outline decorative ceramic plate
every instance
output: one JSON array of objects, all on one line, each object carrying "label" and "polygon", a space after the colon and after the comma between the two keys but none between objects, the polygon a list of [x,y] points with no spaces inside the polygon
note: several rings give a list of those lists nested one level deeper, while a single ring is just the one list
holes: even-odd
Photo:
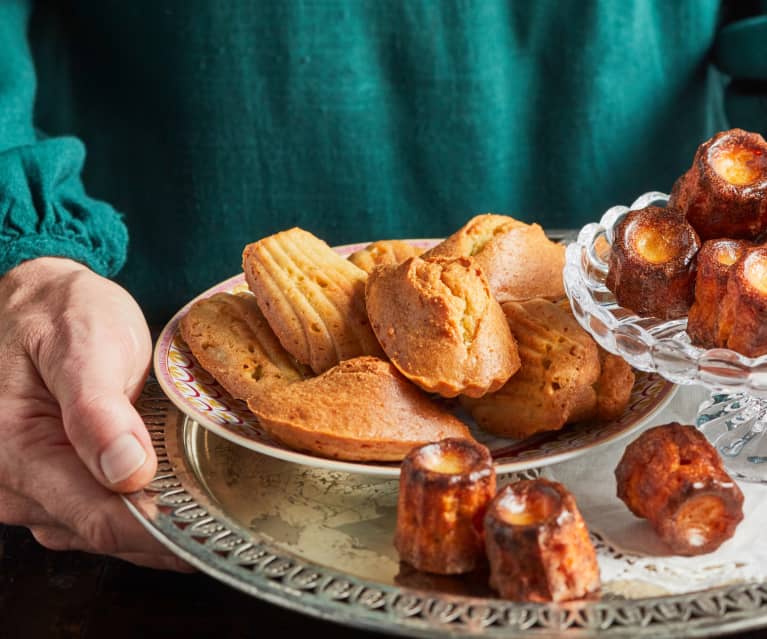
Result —
[{"label": "decorative ceramic plate", "polygon": [[[392,541],[396,516],[398,480],[303,466],[253,452],[223,439],[177,411],[152,381],[136,405],[151,435],[158,460],[158,473],[145,490],[124,497],[129,508],[150,533],[179,556],[212,577],[252,595],[308,615],[381,632],[424,637],[541,637],[554,638],[700,637],[749,629],[767,624],[767,583],[752,581],[702,588],[691,580],[680,594],[628,593],[621,583],[603,583],[602,599],[561,604],[516,603],[499,599],[487,588],[487,574],[453,577],[422,574],[399,562]],[[600,455],[594,456],[589,481],[606,481],[612,470],[600,464]],[[599,558],[612,551],[595,538]],[[537,470],[528,470],[523,476],[536,476]]]},{"label": "decorative ceramic plate", "polygon": [[[244,402],[232,398],[198,363],[181,337],[178,327],[179,320],[196,300],[221,292],[235,292],[247,290],[244,275],[240,274],[219,283],[184,306],[166,325],[158,339],[154,356],[154,368],[158,381],[169,398],[179,409],[198,423],[220,436],[244,447],[277,458],[315,467],[381,476],[394,477],[399,474],[399,463],[368,463],[333,460],[295,451],[274,440],[261,427]],[[567,426],[561,430],[541,434],[521,441],[497,438],[479,429],[466,414],[458,414],[470,427],[474,436],[489,448],[495,460],[497,472],[513,472],[560,462],[632,433],[653,418],[671,399],[677,387],[656,374],[639,372],[626,411],[619,419],[607,424],[594,425],[586,423]],[[341,246],[334,249],[345,257],[364,247],[366,243]],[[408,240],[424,249],[433,246],[438,239]]]}]

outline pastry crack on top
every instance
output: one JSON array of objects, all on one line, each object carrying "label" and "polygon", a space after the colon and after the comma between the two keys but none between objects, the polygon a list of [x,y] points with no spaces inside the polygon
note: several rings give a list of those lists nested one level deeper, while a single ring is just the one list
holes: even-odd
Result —
[{"label": "pastry crack on top", "polygon": [[[634,375],[604,354],[568,314],[562,281],[564,247],[547,239],[540,226],[497,214],[478,215],[456,232],[426,252],[403,240],[378,240],[345,259],[319,238],[300,228],[292,228],[252,242],[243,249],[242,264],[249,292],[217,294],[194,303],[180,323],[180,332],[200,364],[235,398],[244,400],[262,428],[283,445],[323,457],[355,461],[401,461],[412,447],[450,437],[474,440],[470,429],[456,416],[455,405],[440,399],[457,397],[471,411],[479,427],[506,437],[526,437],[541,429],[556,430],[575,420],[615,419],[626,408]],[[529,305],[529,314],[539,318],[520,321],[509,305]]]}]

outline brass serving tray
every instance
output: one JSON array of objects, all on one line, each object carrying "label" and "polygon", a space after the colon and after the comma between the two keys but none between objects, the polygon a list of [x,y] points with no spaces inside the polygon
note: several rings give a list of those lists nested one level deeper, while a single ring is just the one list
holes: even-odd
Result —
[{"label": "brass serving tray", "polygon": [[179,412],[163,394],[155,381],[148,383],[138,405],[153,440],[159,461],[158,473],[146,490],[124,497],[130,509],[152,534],[182,558],[213,577],[250,594],[303,613],[354,626],[410,636],[498,636],[564,637],[707,636],[714,632],[734,632],[767,625],[767,583],[737,585],[671,596],[628,599],[607,596],[597,601],[557,605],[519,604],[494,598],[481,575],[458,578],[428,577],[399,564],[392,542],[397,496],[397,480],[303,466],[246,450],[210,432]]}]

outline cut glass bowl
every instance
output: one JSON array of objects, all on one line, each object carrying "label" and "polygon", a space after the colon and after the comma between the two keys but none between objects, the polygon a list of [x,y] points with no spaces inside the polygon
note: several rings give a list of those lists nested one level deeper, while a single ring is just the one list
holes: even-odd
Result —
[{"label": "cut glass bowl", "polygon": [[665,206],[669,196],[658,191],[642,194],[631,206],[615,206],[607,210],[598,223],[591,223],[582,228],[576,241],[567,247],[564,277],[565,288],[576,318],[603,348],[622,357],[636,369],[658,373],[675,384],[704,386],[711,391],[710,398],[700,406],[695,424],[719,451],[730,473],[746,480],[767,482],[767,437],[764,432],[767,425],[767,355],[751,359],[727,348],[705,349],[692,345],[686,331],[687,319],[664,320],[650,317],[641,317],[617,304],[614,295],[606,288],[607,260],[613,239],[613,229],[628,211],[643,208],[650,205]]}]

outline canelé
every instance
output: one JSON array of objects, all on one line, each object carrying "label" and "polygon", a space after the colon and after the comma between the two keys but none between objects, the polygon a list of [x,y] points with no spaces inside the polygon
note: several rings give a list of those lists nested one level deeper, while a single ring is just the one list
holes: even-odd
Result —
[{"label": "canel\u00e9", "polygon": [[720,335],[725,342],[727,347],[749,357],[756,357],[767,353],[767,247],[762,246],[748,250],[732,267],[727,283],[726,292],[722,301]]},{"label": "canel\u00e9", "polygon": [[674,184],[668,205],[680,209],[697,232],[702,240],[725,237],[747,239],[755,238],[767,229],[767,143],[761,135],[739,129],[734,129],[719,133],[701,145],[695,154],[692,165]]},{"label": "canel\u00e9", "polygon": [[705,241],[698,253],[694,297],[694,301],[689,311],[687,331],[693,344],[706,348],[723,347],[727,346],[727,335],[721,330],[722,306],[727,290],[727,283],[733,266],[750,246],[750,242],[725,238]]},{"label": "canel\u00e9", "polygon": [[584,522],[573,497],[562,484],[542,479],[519,481],[505,486],[492,501],[485,516],[486,549],[490,567],[490,585],[505,599],[534,602],[565,601],[584,598],[600,589],[600,577],[596,554]]},{"label": "canel\u00e9", "polygon": [[736,527],[743,517],[742,507],[743,495],[736,483],[727,475],[717,451],[695,427],[674,422],[649,429],[627,447],[616,469],[617,494],[635,515],[648,520],[660,536],[677,555],[696,555],[711,552],[733,535]]},{"label": "canel\u00e9", "polygon": [[618,303],[641,316],[651,316],[663,319],[674,319],[685,315],[692,304],[695,273],[695,257],[700,245],[698,235],[679,212],[670,208],[650,206],[643,209],[630,211],[615,227],[613,244],[609,255],[606,285],[614,294]]},{"label": "canel\u00e9", "polygon": [[457,574],[472,571],[480,564],[484,556],[482,521],[488,503],[496,491],[496,478],[491,456],[487,448],[471,440],[450,438],[413,449],[405,458],[401,466],[395,540],[395,546],[401,559],[419,570],[441,574]]}]

